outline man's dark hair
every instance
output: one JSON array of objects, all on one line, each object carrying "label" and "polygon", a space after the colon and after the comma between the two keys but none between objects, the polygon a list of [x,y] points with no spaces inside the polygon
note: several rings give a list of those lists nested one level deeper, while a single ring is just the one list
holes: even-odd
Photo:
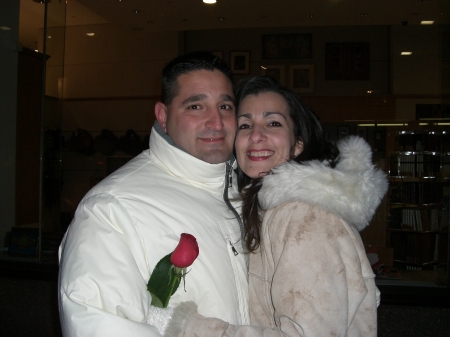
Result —
[{"label": "man's dark hair", "polygon": [[192,52],[180,56],[170,61],[164,68],[162,74],[162,96],[161,101],[166,105],[170,105],[173,99],[178,93],[179,88],[177,82],[178,77],[183,74],[198,70],[207,70],[212,71],[217,70],[221,72],[233,83],[232,72],[226,63],[219,57],[209,52],[198,51]]}]

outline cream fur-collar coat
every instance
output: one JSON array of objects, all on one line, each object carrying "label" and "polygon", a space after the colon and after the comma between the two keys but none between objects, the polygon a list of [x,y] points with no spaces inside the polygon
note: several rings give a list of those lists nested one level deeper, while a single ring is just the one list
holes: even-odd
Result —
[{"label": "cream fur-collar coat", "polygon": [[261,204],[266,211],[263,219],[261,244],[258,251],[250,255],[249,285],[251,326],[234,326],[220,320],[207,318],[194,313],[184,326],[184,336],[233,336],[237,337],[270,336],[377,336],[377,308],[379,301],[379,293],[374,280],[374,275],[358,232],[367,226],[387,189],[386,175],[374,167],[371,160],[371,148],[362,138],[350,137],[338,143],[342,158],[336,168],[332,169],[321,163],[313,161],[306,164],[286,163],[273,170],[273,174],[264,178],[263,185],[259,195]]}]

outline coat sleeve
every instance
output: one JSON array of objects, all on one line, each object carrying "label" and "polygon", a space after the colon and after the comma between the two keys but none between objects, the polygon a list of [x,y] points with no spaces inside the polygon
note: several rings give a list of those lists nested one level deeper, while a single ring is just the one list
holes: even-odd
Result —
[{"label": "coat sleeve", "polygon": [[99,194],[86,199],[81,203],[60,248],[59,303],[61,325],[64,336],[142,336],[151,337],[160,335],[156,327],[146,324],[148,317],[151,298],[145,287],[149,276],[142,244],[132,219],[119,201],[107,194]]},{"label": "coat sleeve", "polygon": [[[359,253],[355,246],[354,233],[350,232],[339,217],[307,205],[290,204],[283,209],[273,212],[266,227],[265,238],[269,238],[264,244],[262,255],[270,269],[269,276],[273,273],[270,288],[270,300],[273,304],[273,315],[275,323],[272,327],[242,326],[235,326],[214,318],[208,318],[195,314],[186,322],[183,336],[214,337],[251,337],[262,336],[266,337],[331,336],[346,336],[354,318],[368,292],[367,285],[362,273]],[[368,315],[376,315],[376,306],[371,305],[376,301],[369,301],[367,309]],[[376,333],[376,326],[366,328]],[[250,311],[254,303],[250,303]],[[369,319],[366,325],[371,325]]]}]

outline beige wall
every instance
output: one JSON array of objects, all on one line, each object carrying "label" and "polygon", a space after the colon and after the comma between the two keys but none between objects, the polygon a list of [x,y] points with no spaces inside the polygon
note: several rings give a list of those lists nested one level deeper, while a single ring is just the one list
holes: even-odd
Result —
[{"label": "beige wall", "polygon": [[17,105],[17,90],[18,56],[19,46],[17,42],[18,38],[19,16],[19,0],[0,0],[0,18],[1,26],[9,27],[11,30],[0,30],[0,125],[0,156],[1,160],[0,169],[0,187],[1,191],[0,202],[0,247],[4,247],[2,245],[5,234],[15,223],[15,194],[16,184],[15,180],[16,156],[16,127]]},{"label": "beige wall", "polygon": [[[346,119],[385,119],[394,118],[396,108],[398,119],[414,119],[415,105],[419,100],[413,96],[396,101],[391,94],[439,94],[439,28],[415,26],[411,28],[402,26],[314,27],[233,29],[156,33],[145,39],[135,32],[126,32],[107,24],[94,26],[69,27],[65,35],[63,108],[62,113],[62,128],[64,137],[68,139],[72,131],[78,128],[88,129],[95,138],[104,128],[112,130],[119,137],[125,134],[127,129],[134,129],[142,138],[149,133],[153,122],[153,107],[160,94],[161,71],[165,63],[178,54],[186,51],[201,50],[220,51],[227,62],[231,51],[250,51],[250,74],[234,76],[237,81],[248,76],[261,74],[261,65],[272,64],[284,64],[286,71],[286,83],[289,79],[289,66],[299,64],[313,64],[315,68],[315,91],[310,94],[304,94],[305,100],[317,110],[322,120],[336,122]],[[325,47],[326,42],[370,42],[370,81],[324,81]],[[63,165],[64,177],[62,211],[73,211],[81,198],[94,183],[106,175],[106,157],[98,153],[90,157],[70,152],[66,150],[63,154]],[[289,33],[308,33],[312,35],[312,59],[264,62],[261,57],[261,37],[265,34],[285,34]],[[51,92],[58,96],[59,59],[55,58],[53,63],[49,61],[49,74],[55,74],[52,84]],[[408,59],[397,57],[397,52],[404,45],[414,45],[416,53]],[[95,31],[96,35],[90,39],[85,33]],[[366,90],[374,90],[376,94],[368,96]],[[336,107],[337,102],[343,106]]]},{"label": "beige wall", "polygon": [[[338,27],[303,27],[281,28],[264,28],[190,31],[186,32],[186,47],[187,51],[202,49],[214,51],[222,51],[225,61],[230,62],[230,51],[250,51],[250,75],[261,75],[261,65],[276,64],[286,65],[286,81],[289,81],[289,65],[306,64],[313,64],[315,69],[314,83],[314,92],[310,95],[329,96],[366,95],[367,89],[376,90],[378,94],[388,94],[389,82],[389,26],[361,26],[353,27],[342,26]],[[329,42],[366,42],[370,43],[370,81],[325,81],[325,45]],[[262,35],[269,34],[294,34],[312,34],[312,58],[301,60],[264,61],[261,56],[262,52]],[[236,76],[237,81],[246,76]]]}]

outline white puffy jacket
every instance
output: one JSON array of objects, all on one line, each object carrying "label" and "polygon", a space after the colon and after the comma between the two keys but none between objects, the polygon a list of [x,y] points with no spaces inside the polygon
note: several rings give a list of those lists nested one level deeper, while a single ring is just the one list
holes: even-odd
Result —
[{"label": "white puffy jacket", "polygon": [[197,237],[200,253],[186,278],[186,293],[181,285],[171,299],[170,304],[191,300],[198,304],[199,313],[209,316],[217,317],[234,324],[248,324],[248,298],[247,259],[242,250],[240,226],[235,208],[230,209],[224,199],[230,189],[236,195],[236,187],[226,188],[231,178],[231,163],[209,164],[195,158],[172,145],[156,122],[150,137],[150,149],[142,153],[93,188],[82,200],[60,248],[59,302],[61,323],[64,336],[159,336],[157,328],[145,323],[148,319],[151,297],[145,288],[151,273],[159,260],[175,248],[182,233],[189,233]]}]

